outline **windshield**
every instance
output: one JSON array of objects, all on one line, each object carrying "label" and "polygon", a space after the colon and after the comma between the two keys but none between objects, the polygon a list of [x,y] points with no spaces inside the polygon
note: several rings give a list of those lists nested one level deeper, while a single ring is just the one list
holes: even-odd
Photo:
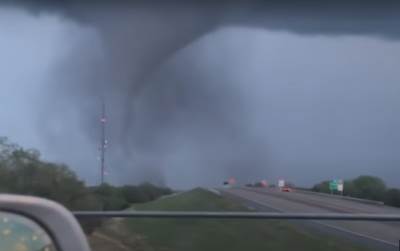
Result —
[{"label": "windshield", "polygon": [[[191,2],[93,1],[7,1],[0,6],[0,192],[35,195],[57,201],[72,211],[215,211],[222,212],[335,213],[396,215],[400,214],[400,154],[400,71],[400,4],[386,2],[378,3],[349,1],[326,4],[315,2],[300,5],[290,1],[269,3],[261,1],[206,3]],[[324,250],[397,250],[400,236],[399,223],[378,222],[198,219],[91,219],[79,219],[94,250]]]}]

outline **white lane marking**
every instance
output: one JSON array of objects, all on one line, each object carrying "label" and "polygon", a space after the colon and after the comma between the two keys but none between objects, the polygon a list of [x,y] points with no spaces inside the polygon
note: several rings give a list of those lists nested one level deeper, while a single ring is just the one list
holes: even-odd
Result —
[{"label": "white lane marking", "polygon": [[[312,222],[328,227],[332,228],[336,230],[351,234],[364,238],[379,242],[396,247],[396,248],[399,247],[396,243],[389,242],[384,240],[367,235],[362,234],[349,230],[339,227],[328,224],[318,221],[312,221]],[[242,195],[234,194],[237,196],[239,196],[254,203],[262,205],[277,211],[280,212],[285,213],[285,211],[271,206],[270,205],[263,202],[254,201],[254,200],[247,198]]]},{"label": "white lane marking", "polygon": [[204,189],[216,195],[221,196],[221,192],[216,189],[212,188],[206,188]]},{"label": "white lane marking", "polygon": [[269,208],[275,211],[280,212],[284,212],[284,211],[275,207],[271,206],[268,204],[262,202],[258,202],[253,200],[248,199],[244,197],[241,198],[244,198],[253,202]]},{"label": "white lane marking", "polygon": [[400,247],[395,243],[391,242],[377,238],[367,235],[355,232],[344,228],[328,224],[318,221],[314,221],[312,222],[317,223],[326,227],[329,227],[334,229],[340,231],[352,234],[361,237],[384,243],[395,247]]}]

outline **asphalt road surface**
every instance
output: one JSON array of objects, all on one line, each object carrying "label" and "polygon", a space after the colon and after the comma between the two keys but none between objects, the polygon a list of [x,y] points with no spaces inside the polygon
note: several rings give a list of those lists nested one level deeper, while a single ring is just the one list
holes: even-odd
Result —
[{"label": "asphalt road surface", "polygon": [[[253,208],[260,211],[269,211],[291,213],[362,213],[385,214],[400,214],[400,209],[387,206],[368,203],[339,198],[338,196],[325,195],[313,193],[307,193],[302,191],[282,192],[277,189],[259,188],[232,188],[222,190],[223,194],[240,200],[249,207]],[[399,250],[400,230],[400,223],[390,222],[370,222],[348,221],[322,221],[305,222],[301,223],[320,232],[341,236],[364,244],[376,250]]]}]

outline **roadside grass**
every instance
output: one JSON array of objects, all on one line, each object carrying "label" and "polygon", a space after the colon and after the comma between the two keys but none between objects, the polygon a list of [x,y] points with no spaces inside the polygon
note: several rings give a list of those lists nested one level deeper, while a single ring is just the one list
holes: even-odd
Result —
[{"label": "roadside grass", "polygon": [[[315,235],[285,221],[269,220],[231,220],[223,219],[219,220],[213,219],[125,219],[119,221],[119,230],[110,231],[109,225],[107,233],[119,239],[126,245],[131,246],[134,250],[157,251],[202,251],[206,250],[225,251],[264,250],[285,251],[294,250],[298,251],[307,250],[342,251],[359,251],[367,249],[343,240],[327,236]],[[249,211],[247,208],[233,201],[199,188],[178,195],[146,203],[133,205],[132,210],[199,211]],[[132,241],[132,236],[140,236],[140,245]]]}]

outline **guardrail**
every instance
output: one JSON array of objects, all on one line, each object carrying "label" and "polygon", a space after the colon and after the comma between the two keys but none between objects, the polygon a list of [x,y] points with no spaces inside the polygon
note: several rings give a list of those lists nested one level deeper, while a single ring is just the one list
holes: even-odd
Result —
[{"label": "guardrail", "polygon": [[272,219],[301,220],[334,220],[357,221],[393,221],[400,222],[400,214],[396,215],[368,214],[324,214],[302,213],[279,213],[257,212],[199,212],[193,211],[189,212],[175,211],[133,211],[129,212],[125,211],[76,211],[72,213],[79,219],[92,218],[172,218],[183,219],[187,218],[208,219]]},{"label": "guardrail", "polygon": [[333,194],[322,193],[311,191],[309,191],[301,189],[296,189],[295,187],[296,192],[304,193],[307,194],[311,194],[326,197],[330,197],[352,201],[368,204],[383,206],[385,202],[358,198],[346,196],[337,195]]}]

